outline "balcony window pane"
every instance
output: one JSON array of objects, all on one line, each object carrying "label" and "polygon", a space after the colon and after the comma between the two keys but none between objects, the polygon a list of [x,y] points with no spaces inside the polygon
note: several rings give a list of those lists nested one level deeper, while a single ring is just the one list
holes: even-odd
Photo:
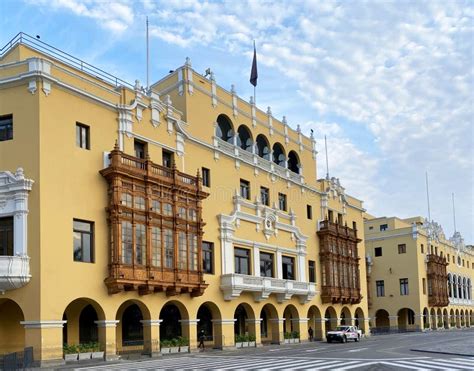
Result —
[{"label": "balcony window pane", "polygon": [[13,236],[13,217],[4,217],[0,219],[0,255],[7,256],[13,256],[14,253],[13,248],[13,241],[14,243]]},{"label": "balcony window pane", "polygon": [[273,254],[265,253],[260,252],[260,275],[263,277],[273,277]]},{"label": "balcony window pane", "polygon": [[133,250],[132,239],[132,225],[130,222],[124,221],[122,223],[122,263],[127,264],[132,264],[132,254]]},{"label": "balcony window pane", "polygon": [[282,257],[283,271],[283,277],[284,279],[293,280],[295,279],[294,268],[294,258],[285,256]]},{"label": "balcony window pane", "polygon": [[141,224],[136,224],[135,229],[135,245],[136,259],[136,263],[139,264],[143,265],[145,264],[146,256],[146,240],[145,225]]},{"label": "balcony window pane", "polygon": [[246,249],[235,248],[234,250],[235,268],[235,273],[242,274],[246,274],[246,275],[250,274],[250,251]]},{"label": "balcony window pane", "polygon": [[186,270],[187,268],[187,250],[186,233],[184,232],[179,232],[178,237],[179,260],[179,269]]},{"label": "balcony window pane", "polygon": [[156,267],[161,267],[161,229],[158,227],[152,227],[151,233],[152,261],[152,265]]},{"label": "balcony window pane", "polygon": [[165,267],[168,268],[174,268],[174,244],[173,231],[170,229],[165,229],[164,232],[164,236],[165,258]]}]

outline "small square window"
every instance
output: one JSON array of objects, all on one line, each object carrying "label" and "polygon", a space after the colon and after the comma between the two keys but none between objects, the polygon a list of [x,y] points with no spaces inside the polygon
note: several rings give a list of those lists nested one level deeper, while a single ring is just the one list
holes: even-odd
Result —
[{"label": "small square window", "polygon": [[90,127],[86,125],[80,123],[76,123],[76,145],[81,148],[89,150],[90,148]]},{"label": "small square window", "polygon": [[398,254],[405,254],[406,252],[406,244],[399,244],[398,247]]},{"label": "small square window", "polygon": [[202,167],[202,180],[203,186],[210,187],[211,185],[210,173],[210,169],[209,169]]},{"label": "small square window", "polygon": [[287,196],[284,194],[280,193],[278,194],[279,204],[279,209],[283,211],[287,211]]},{"label": "small square window", "polygon": [[387,224],[383,224],[381,225],[380,226],[380,231],[384,231],[388,230],[388,226]]},{"label": "small square window", "polygon": [[270,201],[269,196],[269,189],[265,187],[260,187],[260,193],[261,201],[263,205],[269,206]]},{"label": "small square window", "polygon": [[382,256],[382,247],[375,247],[374,251],[375,257],[378,257]]},{"label": "small square window", "polygon": [[306,208],[307,214],[307,219],[311,220],[313,219],[312,212],[312,207],[311,205],[307,205],[307,210]]},{"label": "small square window", "polygon": [[373,226],[369,226],[369,230],[373,230]]},{"label": "small square window", "polygon": [[0,116],[0,141],[5,141],[14,139],[13,138],[13,115],[9,114],[9,115]]},{"label": "small square window", "polygon": [[240,196],[243,198],[250,200],[250,184],[248,181],[241,179],[240,180]]}]

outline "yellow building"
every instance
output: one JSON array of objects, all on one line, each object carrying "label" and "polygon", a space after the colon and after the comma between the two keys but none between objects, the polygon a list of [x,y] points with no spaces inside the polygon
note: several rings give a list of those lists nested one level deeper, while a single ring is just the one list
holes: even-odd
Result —
[{"label": "yellow building", "polygon": [[265,343],[282,343],[289,334],[306,342],[310,326],[316,338],[324,338],[326,330],[340,323],[356,323],[368,334],[368,316],[362,202],[346,194],[338,179],[318,179],[316,172],[316,141],[272,116],[270,107],[266,112],[217,85],[213,75],[205,77],[193,70],[189,60],[146,91],[138,82],[130,84],[24,34],[19,34],[1,51],[0,60],[0,282],[0,355],[33,346],[36,361],[53,362],[63,359],[63,344],[73,345],[97,341],[108,360],[129,352],[158,353],[161,342],[180,336],[188,339],[191,351],[195,349],[202,329],[207,346],[226,348],[247,337],[258,346]]},{"label": "yellow building", "polygon": [[405,331],[427,329],[470,327],[474,325],[474,301],[472,297],[472,285],[474,274],[474,247],[465,246],[460,234],[456,232],[452,238],[447,239],[440,225],[435,222],[430,222],[420,217],[402,219],[395,217],[368,218],[365,223],[365,230],[369,295],[369,309],[372,332],[381,332],[393,330]]}]

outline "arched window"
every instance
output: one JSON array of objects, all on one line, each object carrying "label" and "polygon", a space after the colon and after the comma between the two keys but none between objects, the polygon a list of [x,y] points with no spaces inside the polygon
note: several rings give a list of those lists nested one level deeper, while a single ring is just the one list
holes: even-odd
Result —
[{"label": "arched window", "polygon": [[448,273],[448,278],[447,282],[448,288],[448,297],[452,298],[452,278],[450,273]]},{"label": "arched window", "polygon": [[298,174],[300,173],[300,163],[299,158],[296,152],[292,150],[292,151],[289,152],[288,157],[288,169]]},{"label": "arched window", "polygon": [[460,275],[458,278],[458,296],[459,298],[463,298],[462,293],[463,295],[462,290],[462,281]]},{"label": "arched window", "polygon": [[216,136],[225,141],[229,143],[233,143],[234,132],[233,128],[232,123],[228,117],[222,114],[218,116],[217,121]]},{"label": "arched window", "polygon": [[279,143],[275,143],[273,146],[273,162],[281,166],[285,167],[286,158],[283,146]]},{"label": "arched window", "polygon": [[259,156],[267,160],[270,160],[270,147],[267,139],[264,135],[260,134],[259,134],[256,139],[257,151],[258,156]]},{"label": "arched window", "polygon": [[250,130],[244,125],[240,125],[238,129],[237,142],[237,146],[238,146],[244,150],[251,152],[252,152],[253,141],[252,139]]},{"label": "arched window", "polygon": [[457,276],[455,275],[453,275],[453,284],[454,298],[457,298],[458,297],[457,280]]}]

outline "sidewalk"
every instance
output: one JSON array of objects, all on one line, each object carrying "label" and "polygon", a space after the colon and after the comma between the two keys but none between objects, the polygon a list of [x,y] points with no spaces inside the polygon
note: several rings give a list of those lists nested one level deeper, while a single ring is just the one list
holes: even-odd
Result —
[{"label": "sidewalk", "polygon": [[413,351],[431,353],[446,354],[452,355],[474,357],[474,331],[466,331],[463,335],[463,339],[450,340],[442,344],[420,346],[414,347],[409,350]]}]

